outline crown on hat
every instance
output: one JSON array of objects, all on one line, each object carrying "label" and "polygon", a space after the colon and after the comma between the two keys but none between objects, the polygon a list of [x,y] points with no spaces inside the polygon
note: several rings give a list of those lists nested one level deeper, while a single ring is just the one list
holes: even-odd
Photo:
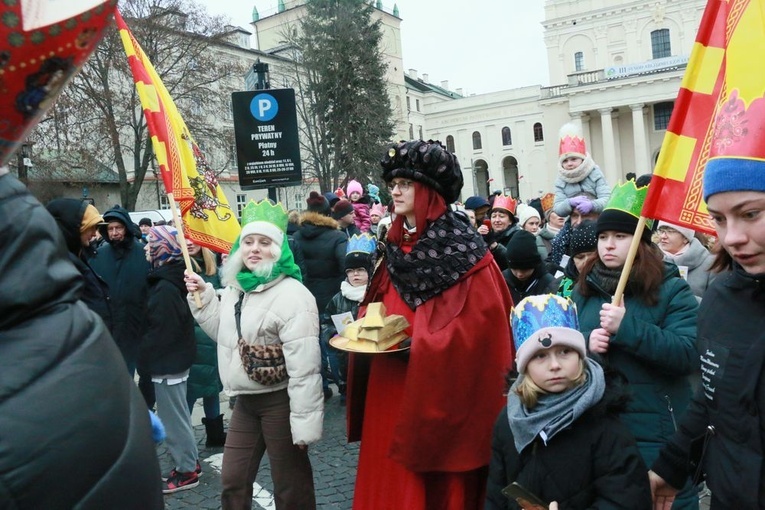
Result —
[{"label": "crown on hat", "polygon": [[541,204],[544,211],[546,212],[552,209],[554,205],[555,193],[549,192],[541,197]]},{"label": "crown on hat", "polygon": [[492,210],[498,209],[502,209],[506,210],[515,216],[518,203],[516,200],[509,196],[501,195],[497,195],[493,201]]},{"label": "crown on hat", "polygon": [[567,123],[562,126],[559,133],[559,156],[563,156],[568,154],[586,156],[586,145],[581,130],[577,124],[571,123]]},{"label": "crown on hat", "polygon": [[646,198],[649,186],[637,187],[635,180],[630,180],[625,183],[619,183],[613,189],[609,200],[603,210],[613,209],[622,211],[639,219]]},{"label": "crown on hat", "polygon": [[243,209],[241,215],[241,225],[242,227],[254,221],[263,221],[271,223],[284,233],[286,232],[288,223],[288,215],[281,203],[273,204],[269,199],[264,199],[256,203],[253,199]]},{"label": "crown on hat", "polygon": [[363,253],[367,254],[372,253],[376,250],[377,244],[374,237],[367,233],[360,234],[355,234],[348,240],[346,254],[355,253]]},{"label": "crown on hat", "polygon": [[512,330],[515,341],[516,350],[530,337],[542,328],[555,327],[561,327],[578,330],[579,326],[576,307],[571,299],[551,294],[527,296],[511,310],[511,322]]}]

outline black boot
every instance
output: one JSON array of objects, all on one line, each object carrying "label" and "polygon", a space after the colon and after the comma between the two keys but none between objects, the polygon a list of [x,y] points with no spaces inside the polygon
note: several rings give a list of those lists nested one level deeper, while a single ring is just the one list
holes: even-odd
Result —
[{"label": "black boot", "polygon": [[205,426],[206,432],[206,447],[222,447],[225,445],[226,437],[226,433],[224,432],[223,421],[223,414],[222,414],[215,418],[202,418],[202,422]]}]

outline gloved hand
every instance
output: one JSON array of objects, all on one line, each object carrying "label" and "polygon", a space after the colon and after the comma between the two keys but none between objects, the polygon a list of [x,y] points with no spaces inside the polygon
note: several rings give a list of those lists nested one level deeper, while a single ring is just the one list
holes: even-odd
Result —
[{"label": "gloved hand", "polygon": [[493,230],[489,229],[488,233],[482,236],[484,240],[489,248],[495,241],[495,234]]},{"label": "gloved hand", "polygon": [[152,428],[152,437],[155,443],[160,443],[165,439],[166,435],[164,427],[161,421],[155,413],[151,411],[147,411],[149,412]]},{"label": "gloved hand", "polygon": [[590,213],[593,209],[594,205],[593,202],[586,198],[578,205],[577,209],[582,215],[586,215]]},{"label": "gloved hand", "polygon": [[593,208],[592,202],[587,197],[583,196],[577,196],[569,199],[569,203],[572,209],[577,209],[582,214],[587,214],[591,212]]}]

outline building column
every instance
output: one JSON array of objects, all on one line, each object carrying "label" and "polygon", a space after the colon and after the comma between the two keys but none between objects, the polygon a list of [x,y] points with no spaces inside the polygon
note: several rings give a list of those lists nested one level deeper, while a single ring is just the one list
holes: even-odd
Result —
[{"label": "building column", "polygon": [[632,120],[634,140],[635,162],[636,167],[632,170],[639,176],[646,173],[650,173],[652,169],[649,164],[648,159],[645,126],[643,111],[644,103],[628,105],[632,112]]},{"label": "building column", "polygon": [[606,178],[607,183],[611,187],[615,186],[618,181],[618,171],[617,167],[615,142],[612,119],[612,108],[597,109],[601,117],[602,134],[603,138],[604,156],[603,166],[601,168]]}]

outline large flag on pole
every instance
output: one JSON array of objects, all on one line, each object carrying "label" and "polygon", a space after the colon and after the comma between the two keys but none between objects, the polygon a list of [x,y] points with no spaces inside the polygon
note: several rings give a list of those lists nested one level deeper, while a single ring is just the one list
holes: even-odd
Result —
[{"label": "large flag on pole", "polygon": [[115,10],[115,18],[127,56],[146,119],[154,150],[166,192],[171,193],[180,205],[184,235],[196,243],[219,252],[229,252],[240,231],[240,227],[219,184],[215,173],[206,162],[204,156],[188,130],[170,95],[147,57],[125,23],[119,12]]},{"label": "large flag on pole", "polygon": [[759,50],[765,37],[762,16],[762,2],[746,0],[708,0],[688,64],[661,149],[642,214],[645,217],[659,219],[697,230],[715,233],[703,199],[702,188],[703,173],[712,147],[715,119],[731,89],[751,82],[765,84],[765,68],[760,61],[762,54]]}]

